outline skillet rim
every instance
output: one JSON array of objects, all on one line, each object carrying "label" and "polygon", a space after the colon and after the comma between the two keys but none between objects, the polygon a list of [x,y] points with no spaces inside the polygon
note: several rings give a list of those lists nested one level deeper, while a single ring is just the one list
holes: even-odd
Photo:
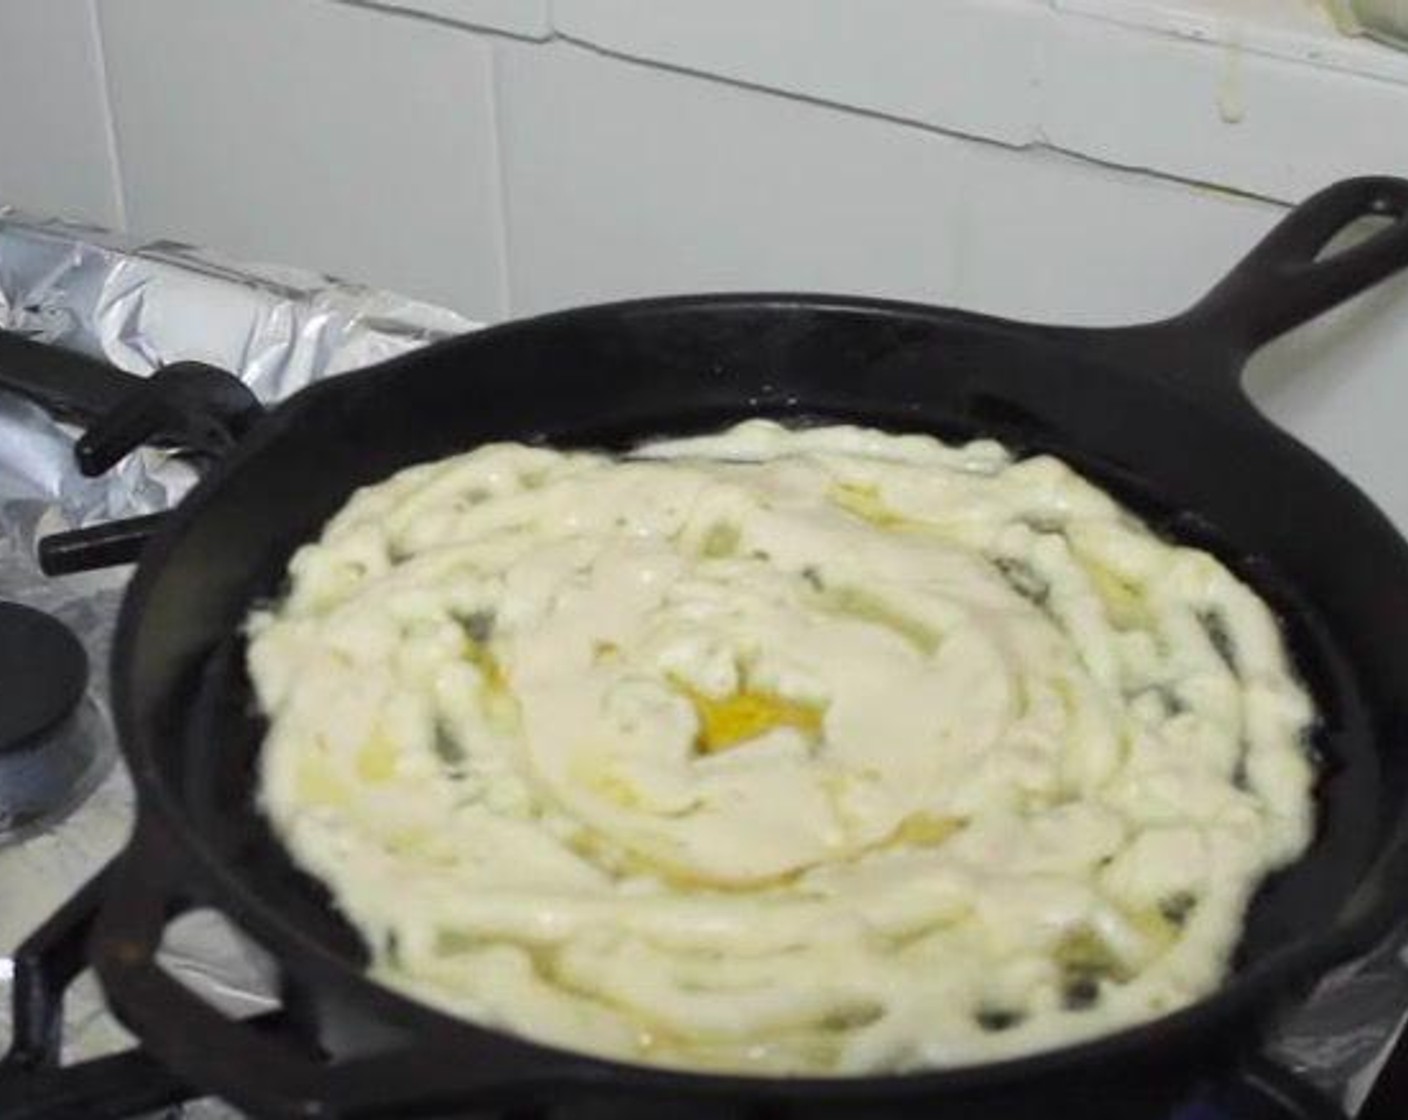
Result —
[{"label": "skillet rim", "polygon": [[[708,1095],[745,1093],[760,1097],[910,1096],[1010,1086],[1192,1038],[1252,1017],[1277,997],[1309,984],[1325,970],[1368,950],[1403,920],[1408,901],[1395,906],[1390,893],[1316,940],[1282,949],[1273,962],[1234,976],[1209,995],[1168,1015],[1072,1044],[991,1062],[898,1074],[822,1077],[764,1077],[638,1065],[556,1047],[456,1017],[375,981],[269,908],[246,884],[247,877],[224,860],[185,819],[189,815],[168,789],[136,711],[127,677],[148,601],[173,550],[228,478],[293,425],[314,402],[424,363],[431,354],[584,320],[660,311],[725,309],[838,312],[921,320],[951,329],[1012,336],[1121,376],[1138,378],[1204,412],[1210,421],[1242,424],[1287,442],[1365,515],[1374,516],[1398,546],[1408,578],[1408,544],[1374,503],[1327,461],[1262,415],[1241,392],[1236,376],[1245,353],[1224,340],[1195,338],[1203,329],[1195,322],[1176,319],[1133,327],[1078,327],[1026,322],[949,307],[841,294],[766,291],[683,294],[595,303],[497,324],[307,386],[276,405],[249,436],[186,495],[147,546],[121,604],[111,655],[113,710],[123,753],[137,789],[138,824],[127,851],[135,851],[156,821],[181,841],[183,873],[197,873],[214,906],[291,971],[337,986],[411,1027],[449,1034],[455,1047],[489,1039],[550,1061],[548,1077],[590,1083],[603,1079],[637,1088]],[[1226,367],[1227,396],[1212,395],[1199,380],[1180,384],[1175,371],[1133,368],[1121,360],[1124,348],[1176,333],[1209,345],[1206,354]],[[1408,844],[1397,834],[1389,837],[1365,870],[1364,880],[1408,871]]]}]

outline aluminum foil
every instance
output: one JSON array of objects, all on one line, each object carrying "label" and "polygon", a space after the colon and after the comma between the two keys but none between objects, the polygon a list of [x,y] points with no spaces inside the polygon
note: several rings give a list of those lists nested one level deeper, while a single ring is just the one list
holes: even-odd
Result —
[{"label": "aluminum foil", "polygon": [[[359,367],[476,326],[451,312],[387,293],[284,267],[249,265],[171,242],[139,243],[102,231],[31,218],[0,208],[0,327],[99,356],[137,374],[179,359],[199,359],[238,373],[263,401],[275,401],[312,381]],[[185,466],[157,452],[139,451],[103,480],[83,480],[71,463],[72,433],[32,406],[0,392],[0,595],[57,613],[83,638],[95,666],[105,665],[111,628],[127,570],[44,579],[33,562],[33,540],[50,529],[163,508],[177,500],[193,479]],[[1274,1056],[1356,1109],[1408,1009],[1408,967],[1404,938],[1398,936],[1374,953],[1326,978],[1308,1003],[1280,1024],[1270,1043]],[[84,805],[50,830],[0,850],[0,1051],[8,1041],[10,961],[6,954],[121,847],[131,820],[131,789],[120,763]],[[164,948],[165,964],[231,1015],[250,1014],[273,1005],[270,963],[211,914],[194,914],[171,927]],[[96,1056],[128,1041],[107,1013],[94,985],[85,978],[69,998],[66,1054],[69,1060]],[[97,671],[88,694],[93,733],[112,737],[107,721],[105,673]],[[171,1112],[192,1120],[236,1115],[223,1105],[202,1101]]]},{"label": "aluminum foil", "polygon": [[[235,372],[266,402],[280,399],[312,381],[373,363],[476,326],[451,311],[300,270],[235,262],[173,242],[142,243],[102,231],[34,218],[0,207],[0,328],[97,356],[138,375],[175,360],[201,360]],[[95,670],[82,706],[69,732],[102,738],[107,776],[81,805],[50,828],[0,848],[0,1053],[9,1044],[12,953],[17,944],[120,849],[132,820],[132,789],[118,758],[107,707],[107,649],[128,569],[48,579],[37,571],[33,543],[47,531],[167,508],[195,481],[187,465],[155,450],[139,451],[102,479],[83,479],[72,461],[73,432],[28,402],[0,391],[0,599],[23,602],[55,614],[80,636]],[[271,969],[259,949],[241,940],[213,913],[195,913],[173,924],[163,945],[164,964],[229,1015],[250,1015],[274,1005]],[[106,1011],[92,977],[82,977],[66,1002],[65,1058],[70,1061],[102,1055],[132,1042]],[[210,1101],[171,1111],[183,1117],[233,1117],[234,1111]]]}]

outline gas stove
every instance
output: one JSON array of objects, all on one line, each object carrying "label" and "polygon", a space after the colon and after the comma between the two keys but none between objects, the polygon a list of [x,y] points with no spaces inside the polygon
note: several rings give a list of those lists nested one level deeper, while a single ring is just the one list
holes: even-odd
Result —
[{"label": "gas stove", "polygon": [[[0,996],[8,996],[9,1049],[0,1063],[0,1120],[166,1116],[226,1118],[238,1115],[160,1065],[107,1014],[100,992],[86,973],[88,933],[112,879],[111,864],[131,824],[131,795],[107,711],[105,671],[108,642],[128,570],[46,579],[34,563],[36,540],[56,529],[153,511],[175,500],[191,479],[183,466],[156,453],[142,452],[102,481],[84,479],[72,466],[71,432],[25,403],[0,396]],[[200,357],[234,370],[266,400],[308,381],[473,326],[437,310],[308,276],[293,286],[285,270],[276,281],[220,263],[216,271],[195,251],[151,250],[52,225],[0,223],[0,282],[29,275],[29,289],[0,293],[0,326],[116,357],[139,373],[188,353],[170,353],[153,310],[162,293],[180,292],[182,276],[198,276],[201,300],[228,301],[210,321],[241,326]],[[1092,1099],[1090,1114],[1140,1120],[1396,1120],[1408,1116],[1408,1053],[1385,1057],[1408,1005],[1408,977],[1397,942],[1327,980],[1310,998],[1289,1007],[1273,1036],[1215,1069],[1178,1069],[1174,1105]],[[279,977],[260,951],[209,914],[198,912],[173,924],[161,954],[164,967],[229,1016],[256,1020],[260,1031],[290,1047],[311,1048],[295,1008],[281,1000]],[[537,1100],[489,1115],[541,1118],[659,1116],[661,1102],[596,1101],[559,1106]],[[118,265],[160,278],[147,300],[81,302]],[[773,1105],[740,1109],[679,1100],[667,1106],[677,1117],[801,1116]],[[179,304],[188,315],[195,304],[188,288]],[[6,1012],[0,1009],[0,1044],[5,1041]],[[1043,1116],[1040,1101],[1021,1115]]]}]

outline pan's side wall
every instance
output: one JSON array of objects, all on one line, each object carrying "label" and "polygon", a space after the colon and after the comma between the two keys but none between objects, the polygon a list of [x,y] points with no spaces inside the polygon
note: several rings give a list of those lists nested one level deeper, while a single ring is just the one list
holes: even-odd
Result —
[{"label": "pan's side wall", "polygon": [[[1408,757],[1385,756],[1363,723],[1381,713],[1406,726],[1401,680],[1387,664],[1364,676],[1380,701],[1377,714],[1357,702],[1339,652],[1359,662],[1408,627],[1408,597],[1381,603],[1367,589],[1406,563],[1397,545],[1382,547],[1382,524],[1351,501],[1340,506],[1336,531],[1360,543],[1335,583],[1281,501],[1264,498],[1268,478],[1285,475],[1311,510],[1335,503],[1335,481],[1296,448],[1242,417],[1210,412],[1181,394],[1031,339],[1031,332],[922,310],[785,303],[714,304],[592,311],[479,334],[370,372],[318,387],[268,420],[176,513],[175,530],[152,545],[127,601],[116,645],[118,718],[144,804],[190,859],[194,896],[221,907],[277,955],[298,961],[361,999],[375,999],[341,962],[357,962],[357,943],[307,881],[294,874],[249,799],[260,732],[241,668],[238,627],[252,598],[274,593],[288,552],[342,502],[350,488],[408,463],[490,437],[539,435],[589,445],[714,424],[741,409],[814,412],[949,432],[981,429],[1033,450],[1059,446],[1165,527],[1208,544],[1225,536],[1226,556],[1244,569],[1263,552],[1328,612],[1347,641],[1323,643],[1298,617],[1291,631],[1327,704],[1329,770],[1320,838],[1308,858],[1264,893],[1254,909],[1238,985],[1202,1010],[1231,1012],[1238,991],[1284,994],[1286,948],[1319,938],[1346,909],[1345,886],[1359,880],[1408,784]],[[1163,1043],[1190,1039],[1166,1023],[1153,1028],[1141,1053],[1161,1055]],[[410,1017],[412,1010],[384,995],[385,1008]],[[1206,461],[1185,453],[1194,445],[1206,449]]]}]

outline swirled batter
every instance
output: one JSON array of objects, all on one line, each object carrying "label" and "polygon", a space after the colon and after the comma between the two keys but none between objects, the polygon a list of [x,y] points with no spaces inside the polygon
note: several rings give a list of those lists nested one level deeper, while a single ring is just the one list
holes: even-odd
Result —
[{"label": "swirled batter", "polygon": [[639,1062],[760,1073],[853,1074],[960,1065],[1047,1048],[1158,1016],[1208,994],[1223,978],[1250,896],[1264,875],[1299,856],[1311,837],[1313,769],[1305,739],[1314,715],[1269,609],[1210,554],[1161,540],[1104,493],[1049,456],[1017,461],[991,441],[953,448],[929,437],[838,427],[797,431],[755,420],[716,435],[652,444],[624,459],[503,443],[411,469],[357,493],[291,564],[288,596],[250,618],[249,667],[270,726],[262,756],[261,803],[298,863],[325,882],[372,947],[377,978],[463,1017],[551,1043]]}]

